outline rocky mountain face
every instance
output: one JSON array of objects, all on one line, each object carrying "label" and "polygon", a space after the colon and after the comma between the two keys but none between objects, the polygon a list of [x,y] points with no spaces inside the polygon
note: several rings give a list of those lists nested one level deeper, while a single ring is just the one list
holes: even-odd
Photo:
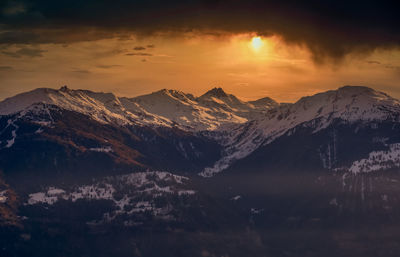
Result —
[{"label": "rocky mountain face", "polygon": [[39,103],[22,112],[1,117],[2,131],[0,138],[0,166],[4,173],[11,176],[35,174],[39,178],[57,177],[61,174],[75,176],[78,172],[82,176],[137,170],[154,169],[173,170],[177,172],[187,172],[200,171],[204,165],[211,164],[219,158],[221,148],[216,141],[200,135],[193,134],[175,127],[143,126],[130,124],[118,125],[112,122],[100,122],[96,119],[78,112],[65,109],[52,105]]},{"label": "rocky mountain face", "polygon": [[[254,101],[243,101],[219,88],[215,88],[198,97],[175,90],[163,90],[132,98],[118,97],[111,93],[98,93],[85,90],[58,89],[38,89],[0,101],[0,240],[0,256],[44,256],[59,253],[63,256],[95,255],[136,256],[241,256],[245,255],[270,256],[367,256],[371,249],[359,251],[362,236],[381,243],[369,246],[387,256],[397,256],[400,248],[395,246],[399,222],[400,144],[400,101],[368,87],[345,86],[338,89],[304,97],[292,104],[280,104],[267,97]],[[371,230],[359,231],[357,227],[380,228],[384,233],[375,236]],[[391,245],[392,252],[385,252],[384,244]],[[39,245],[52,245],[40,250]],[[308,252],[314,248],[314,255]]]}]

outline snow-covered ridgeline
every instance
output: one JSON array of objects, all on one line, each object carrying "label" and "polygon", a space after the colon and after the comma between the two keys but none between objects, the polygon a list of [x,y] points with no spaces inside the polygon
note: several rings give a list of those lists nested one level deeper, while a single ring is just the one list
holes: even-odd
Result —
[{"label": "snow-covered ridgeline", "polygon": [[35,104],[41,103],[41,109],[48,105],[54,105],[64,109],[75,111],[88,115],[97,121],[105,123],[154,125],[165,126],[179,126],[184,129],[205,130],[215,130],[230,124],[242,124],[250,120],[258,120],[261,128],[269,135],[276,134],[289,128],[314,119],[319,118],[329,121],[335,118],[341,118],[348,121],[361,120],[370,120],[394,118],[387,114],[399,111],[399,101],[385,94],[366,87],[357,87],[348,86],[303,98],[293,104],[280,105],[271,99],[265,98],[256,101],[244,102],[232,95],[225,93],[221,88],[216,88],[197,98],[192,95],[175,90],[161,90],[150,94],[132,98],[118,97],[111,93],[97,93],[85,90],[72,90],[64,87],[59,90],[45,88],[41,88],[12,97],[0,102],[0,115],[8,115],[20,112],[25,113],[35,108]]},{"label": "snow-covered ridgeline", "polygon": [[[105,219],[111,219],[120,214],[131,214],[137,212],[151,211],[155,216],[161,214],[166,215],[165,209],[155,207],[154,199],[163,195],[170,194],[181,196],[196,194],[195,190],[188,189],[184,182],[189,179],[183,176],[179,176],[166,172],[153,171],[155,172],[142,172],[105,178],[97,183],[90,185],[85,185],[70,189],[62,189],[53,187],[49,187],[46,191],[34,193],[30,194],[28,199],[25,205],[30,205],[43,204],[52,205],[61,200],[75,202],[81,199],[88,200],[111,200],[118,209],[112,213],[107,213]],[[129,211],[124,210],[129,206]]]},{"label": "snow-covered ridgeline", "polygon": [[292,129],[302,124],[314,128],[316,132],[329,126],[336,118],[350,123],[355,122],[365,122],[391,120],[396,121],[400,121],[400,101],[385,94],[366,87],[361,87],[345,86],[337,90],[321,93],[311,96],[302,98],[297,102],[291,105],[284,105],[269,112],[267,116],[256,125],[263,130],[264,137],[269,138],[268,143]]},{"label": "snow-covered ridgeline", "polygon": [[29,92],[17,95],[0,102],[0,115],[9,115],[17,113],[23,116],[39,112],[44,112],[54,106],[59,108],[77,112],[84,114],[101,123],[112,123],[120,125],[135,124],[148,124],[164,126],[172,126],[171,121],[156,115],[148,113],[134,103],[130,103],[122,104],[118,97],[110,93],[99,93],[83,90],[71,90],[67,88],[62,88],[58,90],[46,88],[40,88]]},{"label": "snow-covered ridgeline", "polygon": [[147,95],[139,96],[134,98],[118,97],[111,93],[97,93],[85,90],[72,90],[64,87],[59,90],[45,88],[41,88],[12,97],[0,102],[0,115],[8,115],[20,112],[26,114],[33,108],[47,108],[52,105],[65,109],[85,114],[102,123],[114,123],[120,125],[130,124],[160,126],[178,126],[186,130],[216,130],[227,124],[240,124],[252,119],[260,117],[264,112],[278,104],[271,99],[262,99],[253,103],[241,101],[234,96],[226,94],[220,89],[214,89],[197,98],[192,95],[175,90],[161,90]]}]

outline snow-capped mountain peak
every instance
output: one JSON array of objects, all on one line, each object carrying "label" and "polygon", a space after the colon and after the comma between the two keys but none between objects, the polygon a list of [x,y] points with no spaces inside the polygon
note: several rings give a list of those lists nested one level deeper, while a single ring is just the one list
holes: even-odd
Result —
[{"label": "snow-capped mountain peak", "polygon": [[148,94],[139,96],[129,99],[131,100],[138,103],[153,102],[155,105],[157,100],[158,102],[159,100],[158,105],[162,105],[167,103],[168,102],[177,102],[189,104],[193,104],[194,98],[194,96],[190,94],[187,94],[181,91],[170,89],[164,89]]},{"label": "snow-capped mountain peak", "polygon": [[376,91],[371,88],[359,86],[345,86],[335,90],[329,91],[311,96],[301,98],[299,101],[288,107],[288,113],[301,113],[296,120],[303,121],[303,122],[311,119],[321,117],[326,119],[341,118],[348,121],[365,120],[386,119],[393,111],[396,112],[400,109],[400,104],[399,100],[393,98],[382,92]]},{"label": "snow-capped mountain peak", "polygon": [[278,106],[280,104],[276,102],[276,101],[269,97],[265,97],[254,101],[251,101],[247,102],[257,107],[264,107],[273,108]]},{"label": "snow-capped mountain peak", "polygon": [[258,119],[263,116],[266,111],[274,107],[274,105],[255,105],[250,102],[248,102],[241,100],[234,95],[226,93],[222,88],[213,88],[201,96],[195,99],[202,105],[212,109],[218,109],[233,113],[248,120]]},{"label": "snow-capped mountain peak", "polygon": [[231,94],[227,94],[222,88],[213,88],[196,99],[200,102],[214,102],[218,104],[227,105],[231,107],[236,107],[236,105],[240,105],[245,106],[249,104],[243,101],[242,101],[235,96]]},{"label": "snow-capped mountain peak", "polygon": [[216,87],[212,89],[211,89],[201,96],[199,97],[202,98],[207,98],[212,97],[221,98],[226,97],[229,95],[220,87]]},{"label": "snow-capped mountain peak", "polygon": [[287,131],[301,124],[313,122],[316,131],[324,128],[328,126],[336,119],[340,119],[347,122],[366,122],[388,120],[399,120],[400,108],[400,101],[391,97],[386,94],[367,87],[353,86],[345,86],[338,89],[316,94],[312,96],[303,97],[295,103],[281,106],[272,110],[261,120],[257,124],[257,130],[262,131],[265,138],[268,138],[267,142],[270,142]]},{"label": "snow-capped mountain peak", "polygon": [[1,102],[0,103],[0,115],[6,115],[18,112],[36,103],[45,103],[52,102],[52,98],[49,96],[57,90],[46,88],[39,88],[32,91],[22,93],[17,95],[13,97],[8,98]]},{"label": "snow-capped mountain peak", "polygon": [[239,115],[222,101],[210,99],[206,101],[201,101],[200,98],[196,98],[192,95],[175,90],[164,89],[153,93],[132,98],[130,100],[136,103],[149,113],[153,113],[161,116],[187,128],[197,130],[214,130],[228,124],[235,124],[247,122],[247,118]]},{"label": "snow-capped mountain peak", "polygon": [[90,107],[95,108],[101,108],[110,105],[114,107],[120,105],[119,99],[113,93],[97,93],[86,90],[72,90],[63,85],[59,90],[47,88],[39,88],[28,92],[22,93],[10,98],[5,99],[4,101],[0,102],[0,115],[6,115],[15,113],[23,110],[34,104],[38,103],[54,105],[71,110],[82,111],[85,109]]}]

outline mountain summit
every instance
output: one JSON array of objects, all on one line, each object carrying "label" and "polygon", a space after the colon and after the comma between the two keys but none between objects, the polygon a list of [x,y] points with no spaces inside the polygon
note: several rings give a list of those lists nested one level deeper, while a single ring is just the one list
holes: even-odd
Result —
[{"label": "mountain summit", "polygon": [[254,101],[249,101],[249,103],[254,105],[255,106],[259,107],[263,107],[267,106],[271,108],[276,107],[280,104],[276,102],[276,101],[269,97],[265,97]]},{"label": "mountain summit", "polygon": [[216,87],[208,91],[200,97],[212,97],[221,98],[226,97],[228,96],[224,90],[220,87]]}]

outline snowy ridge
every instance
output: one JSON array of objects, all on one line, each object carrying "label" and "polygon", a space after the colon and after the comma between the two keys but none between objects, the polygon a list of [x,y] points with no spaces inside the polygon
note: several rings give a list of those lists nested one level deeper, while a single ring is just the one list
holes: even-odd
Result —
[{"label": "snowy ridge", "polygon": [[271,108],[271,104],[265,105],[259,104],[255,105],[242,101],[231,95],[227,95],[220,89],[226,97],[214,94],[215,89],[211,90],[201,97],[196,98],[192,95],[175,90],[162,90],[146,95],[133,98],[117,97],[111,93],[98,93],[86,90],[71,90],[65,86],[58,90],[46,88],[41,88],[6,99],[0,103],[0,115],[8,115],[20,112],[24,114],[39,107],[44,108],[53,105],[63,109],[79,112],[89,116],[98,122],[122,125],[143,125],[172,127],[177,126],[185,130],[216,130],[230,124],[242,124],[253,118],[262,116],[265,112]]},{"label": "snowy ridge", "polygon": [[64,87],[59,90],[45,88],[41,88],[6,99],[0,103],[0,115],[8,115],[20,112],[23,116],[33,110],[40,108],[45,109],[52,105],[60,108],[77,112],[84,114],[101,123],[112,123],[120,125],[135,124],[155,124],[165,126],[171,126],[171,122],[161,117],[147,113],[134,104],[128,105],[123,105],[117,97],[110,93],[97,93],[85,90],[72,90]]},{"label": "snowy ridge", "polygon": [[221,88],[214,88],[203,95],[197,98],[190,94],[186,94],[180,91],[164,89],[150,94],[136,97],[129,100],[136,103],[149,113],[154,113],[183,126],[199,131],[204,130],[214,130],[221,129],[232,124],[242,124],[257,117],[261,117],[266,111],[270,109],[272,105],[253,105],[247,102],[243,102],[234,96],[226,94]]},{"label": "snowy ridge", "polygon": [[213,110],[200,105],[191,95],[187,95],[179,91],[171,90],[162,90],[151,94],[129,99],[133,102],[136,103],[149,113],[155,113],[185,127],[192,128],[198,130],[215,130],[225,123],[243,123],[247,121],[247,119],[238,116],[230,112],[223,110]]},{"label": "snowy ridge", "polygon": [[302,98],[297,102],[291,105],[286,105],[280,108],[275,109],[269,113],[265,119],[261,120],[258,126],[263,130],[264,137],[268,138],[267,143],[291,129],[301,124],[314,121],[315,130],[317,131],[330,125],[335,119],[339,118],[344,121],[351,122],[359,121],[368,122],[373,121],[392,120],[399,121],[400,107],[400,101],[385,94],[366,87],[346,86],[337,90],[329,91],[311,96]]}]

